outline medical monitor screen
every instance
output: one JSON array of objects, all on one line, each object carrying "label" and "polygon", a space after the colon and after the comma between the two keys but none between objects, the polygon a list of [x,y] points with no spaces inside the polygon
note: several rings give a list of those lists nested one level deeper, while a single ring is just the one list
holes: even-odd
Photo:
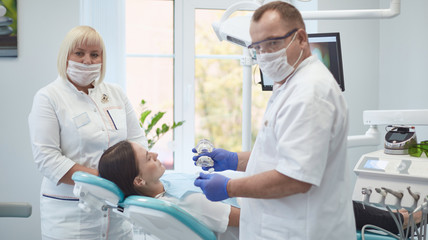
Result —
[{"label": "medical monitor screen", "polygon": [[[343,72],[342,58],[341,53],[340,35],[337,31],[337,33],[322,33],[308,34],[308,39],[311,50],[313,55],[318,57],[325,65],[330,71],[338,83],[342,91],[345,91]],[[261,82],[263,92],[264,91],[272,91],[273,81],[264,75],[260,69]]]},{"label": "medical monitor screen", "polygon": [[364,167],[365,169],[374,170],[380,170],[384,171],[386,168],[388,164],[388,161],[381,160],[375,159],[367,159],[366,164],[365,162]]}]

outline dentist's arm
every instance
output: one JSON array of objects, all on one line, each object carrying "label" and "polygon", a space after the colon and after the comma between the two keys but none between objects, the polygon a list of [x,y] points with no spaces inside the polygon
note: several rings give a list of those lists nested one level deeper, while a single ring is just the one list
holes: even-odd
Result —
[{"label": "dentist's arm", "polygon": [[199,177],[195,180],[194,185],[200,187],[208,199],[212,201],[220,201],[232,197],[264,198],[267,199],[287,197],[288,196],[300,193],[305,193],[311,189],[311,184],[294,179],[280,173],[275,170],[271,170],[255,175],[242,178],[231,179],[225,176],[218,174],[206,174],[201,172]]},{"label": "dentist's arm", "polygon": [[245,171],[251,154],[251,151],[247,151],[249,152],[241,152],[237,153],[238,157],[237,171]]},{"label": "dentist's arm", "polygon": [[232,179],[227,182],[227,193],[229,197],[239,197],[262,198],[268,199],[273,198],[281,198],[300,193],[305,193],[311,189],[311,184],[294,179],[282,174],[275,170],[271,170],[262,173],[247,177],[243,178]]}]

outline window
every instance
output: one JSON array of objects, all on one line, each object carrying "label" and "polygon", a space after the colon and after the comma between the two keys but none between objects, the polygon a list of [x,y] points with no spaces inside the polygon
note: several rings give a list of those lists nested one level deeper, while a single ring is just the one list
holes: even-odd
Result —
[{"label": "window", "polygon": [[[206,138],[212,140],[216,147],[223,148],[233,151],[242,151],[242,87],[243,75],[240,61],[243,49],[240,46],[224,41],[220,43],[211,27],[212,23],[219,20],[222,16],[225,10],[207,9],[195,9],[195,116],[194,120],[195,124],[195,144],[199,139]],[[252,89],[252,133],[253,143],[270,93],[262,92],[256,84]],[[239,11],[234,13],[231,17],[248,14],[248,11]]]},{"label": "window", "polygon": [[[140,103],[143,98],[146,102],[147,108],[153,111],[148,120],[157,112],[161,111],[166,113],[159,123],[166,123],[171,125],[174,120],[173,110],[174,58],[173,45],[174,47],[174,1],[146,0],[127,0],[125,17],[126,27],[126,71],[127,77],[126,88],[126,92],[137,113],[140,114],[142,110]],[[173,169],[173,151],[168,145],[173,139],[173,134],[171,130],[167,134],[161,137],[151,150],[159,154],[158,158],[161,160],[167,169]],[[152,130],[148,137],[152,137],[155,131]]]},{"label": "window", "polygon": [[[185,120],[185,124],[162,138],[152,150],[159,153],[159,158],[169,169],[184,172],[194,172],[199,169],[193,165],[191,150],[200,138],[210,138],[216,147],[220,147],[235,151],[240,151],[242,142],[242,68],[240,64],[242,48],[227,42],[219,42],[210,24],[219,20],[225,9],[239,0],[81,0],[81,23],[94,26],[104,38],[108,51],[108,64],[106,81],[118,83],[123,86],[137,113],[141,113],[140,103],[142,99],[146,100],[149,110],[166,112],[162,122],[170,123],[177,121]],[[256,85],[254,79],[252,87],[252,110],[251,129],[253,142],[257,133],[270,93],[261,91],[260,85]],[[297,8],[312,10],[317,9],[317,4],[315,0],[309,3],[296,3]],[[317,28],[316,24],[310,23],[307,27],[308,33]],[[247,14],[243,11],[235,14]]]}]

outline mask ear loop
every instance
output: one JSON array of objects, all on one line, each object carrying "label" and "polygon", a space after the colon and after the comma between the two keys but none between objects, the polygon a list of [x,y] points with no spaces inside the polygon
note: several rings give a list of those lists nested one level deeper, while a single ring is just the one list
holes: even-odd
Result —
[{"label": "mask ear loop", "polygon": [[257,81],[256,78],[256,70],[260,68],[259,67],[257,63],[253,69],[252,80],[254,85],[261,84],[261,78],[259,82],[255,82]]},{"label": "mask ear loop", "polygon": [[300,60],[303,54],[303,50],[302,48],[299,56],[299,57],[295,62],[292,67],[295,68],[295,66]]},{"label": "mask ear loop", "polygon": [[[295,66],[299,61],[301,58],[303,54],[303,49],[301,49],[300,54],[298,58],[292,66],[294,69],[295,67]],[[297,35],[297,32],[296,32],[293,37],[291,42],[290,42],[286,48],[286,51],[294,41]]]}]

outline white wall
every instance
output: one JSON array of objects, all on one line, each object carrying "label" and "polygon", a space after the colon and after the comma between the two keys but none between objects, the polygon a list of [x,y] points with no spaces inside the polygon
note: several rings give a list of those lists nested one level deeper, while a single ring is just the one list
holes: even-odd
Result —
[{"label": "white wall", "polygon": [[[384,20],[373,19],[365,20],[320,20],[318,23],[319,32],[340,32],[345,84],[345,94],[349,109],[350,124],[349,135],[360,135],[365,133],[367,129],[363,124],[362,114],[364,110],[373,109],[378,109],[379,79],[379,62],[380,26],[379,22]],[[379,9],[379,1],[373,0],[319,0],[319,10],[341,10],[364,9]],[[368,152],[376,150],[378,147],[360,147],[348,149],[349,172],[355,182],[356,177],[352,170],[361,155]]]},{"label": "white wall", "polygon": [[[428,17],[423,9],[428,9],[428,1],[420,0],[401,0],[401,14],[395,18],[378,20],[357,20],[319,21],[319,32],[337,31],[341,33],[343,61],[346,87],[345,96],[348,102],[350,114],[350,135],[363,134],[368,128],[362,124],[362,112],[366,110],[387,109],[417,109],[428,108],[428,70],[426,56],[428,56],[428,47],[425,42],[428,37],[428,30],[424,27],[428,22]],[[389,8],[390,1],[358,0],[319,0],[319,9],[323,10],[358,9],[370,9]],[[380,126],[381,136],[381,144],[376,147],[364,147],[349,149],[348,154],[348,160],[350,164],[350,172],[355,180],[352,170],[361,155],[368,152],[383,148],[384,126]],[[417,135],[419,140],[428,139],[427,127],[417,127]]]},{"label": "white wall", "polygon": [[28,131],[28,124],[27,117],[30,111],[33,96],[37,90],[55,79],[57,75],[56,64],[57,53],[61,42],[68,30],[79,24],[79,17],[80,1],[76,0],[18,0],[18,58],[0,58],[0,77],[2,92],[0,96],[0,105],[1,113],[0,124],[1,128],[0,137],[0,202],[29,202],[33,207],[33,215],[29,218],[0,218],[0,239],[8,240],[17,239],[40,239],[39,208],[39,192],[41,180],[41,175],[36,168],[33,161]]},{"label": "white wall", "polygon": [[[428,30],[427,26],[428,22],[428,15],[425,13],[428,8],[428,1],[424,0],[402,0],[401,14],[396,18],[386,21],[381,21],[380,26],[380,37],[381,43],[379,51],[380,53],[380,76],[379,109],[428,109]],[[417,127],[416,126],[416,133],[418,141],[428,140],[428,126]]]}]

